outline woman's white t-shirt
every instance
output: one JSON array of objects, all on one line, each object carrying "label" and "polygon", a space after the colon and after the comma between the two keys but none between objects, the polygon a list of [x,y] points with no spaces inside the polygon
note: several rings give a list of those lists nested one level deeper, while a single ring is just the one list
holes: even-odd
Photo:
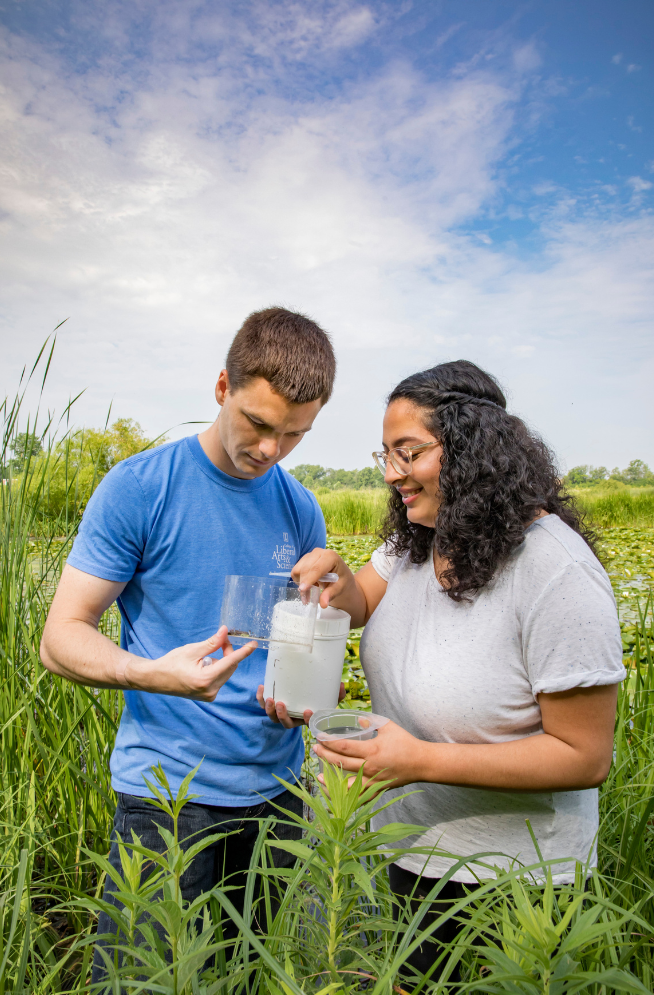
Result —
[{"label": "woman's white t-shirt", "polygon": [[[381,548],[372,555],[373,568],[388,584],[386,593],[366,627],[361,645],[361,660],[369,684],[373,711],[390,718],[419,739],[435,742],[493,744],[543,734],[537,695],[575,688],[618,683],[626,676],[616,606],[608,576],[583,539],[553,514],[531,523],[524,540],[498,575],[468,603],[450,600],[436,578],[432,559],[418,566]],[[534,864],[538,859],[525,819],[529,819],[544,858],[573,858],[552,868],[555,884],[574,881],[574,860],[595,867],[598,823],[598,789],[535,793],[498,791],[422,782],[390,791],[395,797],[418,788],[418,792],[392,805],[376,818],[376,829],[391,821],[431,827],[423,835],[410,837],[403,845],[429,846],[463,857],[489,851],[503,855],[483,858],[485,864],[502,867]],[[437,855],[406,855],[397,862],[408,871],[440,878],[455,860]],[[475,863],[456,872],[453,879],[470,883],[493,874],[493,870]]]}]

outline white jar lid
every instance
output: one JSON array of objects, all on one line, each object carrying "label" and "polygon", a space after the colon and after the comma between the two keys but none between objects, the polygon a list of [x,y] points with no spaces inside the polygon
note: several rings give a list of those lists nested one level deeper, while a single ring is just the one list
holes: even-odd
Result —
[{"label": "white jar lid", "polygon": [[315,635],[316,638],[334,638],[341,637],[349,632],[351,625],[351,618],[349,614],[342,610],[330,606],[326,608],[318,607],[318,615],[316,620]]}]

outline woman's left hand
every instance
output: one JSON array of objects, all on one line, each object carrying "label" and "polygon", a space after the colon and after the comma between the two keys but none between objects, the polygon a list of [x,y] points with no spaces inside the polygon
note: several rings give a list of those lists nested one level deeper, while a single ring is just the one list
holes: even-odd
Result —
[{"label": "woman's left hand", "polygon": [[386,725],[380,728],[376,737],[369,741],[343,740],[316,743],[313,748],[316,755],[325,762],[341,767],[345,771],[357,772],[364,765],[364,785],[377,781],[392,781],[391,787],[396,787],[424,780],[424,758],[430,744],[416,738],[390,720]]}]

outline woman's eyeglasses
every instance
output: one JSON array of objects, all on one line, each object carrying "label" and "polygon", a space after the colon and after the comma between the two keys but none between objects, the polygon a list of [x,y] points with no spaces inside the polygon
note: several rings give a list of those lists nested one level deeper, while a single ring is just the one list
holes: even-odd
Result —
[{"label": "woman's eyeglasses", "polygon": [[429,442],[414,446],[409,448],[403,447],[396,448],[387,452],[381,451],[372,453],[373,460],[381,473],[385,475],[386,471],[386,466],[389,461],[396,472],[403,476],[408,475],[411,471],[413,464],[413,453],[438,444],[437,442]]}]

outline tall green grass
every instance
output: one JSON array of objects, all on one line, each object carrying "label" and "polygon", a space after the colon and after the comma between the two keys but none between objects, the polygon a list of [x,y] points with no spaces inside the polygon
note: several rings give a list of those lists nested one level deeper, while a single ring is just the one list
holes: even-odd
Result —
[{"label": "tall green grass", "polygon": [[[276,841],[274,819],[262,820],[249,872],[242,913],[232,905],[228,878],[190,904],[181,898],[180,879],[194,854],[221,836],[205,839],[191,847],[179,838],[177,822],[189,784],[173,799],[162,770],[156,768],[151,786],[158,798],[154,805],[168,814],[174,828],[161,830],[163,854],[141,847],[138,838],[122,841],[122,874],[109,866],[102,855],[88,851],[89,858],[113,876],[124,907],[117,909],[92,896],[79,904],[92,911],[105,907],[121,934],[103,937],[108,991],[153,991],[178,995],[213,995],[225,990],[240,995],[344,995],[365,990],[375,995],[449,991],[459,970],[465,991],[552,995],[582,991],[596,995],[618,992],[648,993],[651,989],[637,977],[639,966],[649,979],[649,967],[642,964],[641,937],[650,931],[643,894],[637,894],[630,909],[620,902],[621,894],[596,871],[586,891],[584,869],[579,865],[574,884],[554,889],[551,874],[557,862],[537,860],[531,866],[493,873],[486,854],[476,855],[491,872],[476,888],[430,922],[425,913],[463,861],[459,859],[416,908],[400,905],[395,916],[386,874],[388,865],[408,851],[396,845],[413,827],[389,823],[379,832],[371,830],[371,817],[387,804],[374,787],[362,787],[361,771],[350,788],[347,775],[327,766],[324,787],[312,793],[302,786],[280,782],[304,801],[307,817],[291,817],[303,830],[303,842]],[[438,983],[412,971],[407,958],[439,928],[452,919],[461,920],[459,935],[440,950]],[[276,869],[270,856],[276,847],[296,856],[295,868]],[[236,942],[224,940],[223,925],[229,918],[239,930]],[[74,946],[88,952],[88,937]],[[545,888],[536,884],[534,875],[545,878]],[[275,896],[282,897],[277,912],[272,902]],[[263,933],[256,923],[267,923]]]},{"label": "tall green grass", "polygon": [[[74,472],[67,479],[69,499],[56,521],[44,523],[44,504],[53,457],[50,449],[42,459],[30,460],[18,478],[12,478],[9,451],[19,423],[23,394],[1,405],[3,424],[0,464],[9,471],[0,488],[0,818],[0,937],[5,949],[0,955],[0,992],[19,991],[25,978],[41,978],[60,961],[66,935],[82,933],[91,924],[68,902],[75,891],[86,891],[97,886],[97,870],[82,858],[83,845],[106,846],[114,803],[108,764],[122,701],[113,691],[92,692],[52,677],[41,665],[38,654],[41,634],[68,544],[78,525]],[[47,421],[42,432],[28,422],[28,432],[43,439],[53,424]],[[50,912],[61,901],[68,904],[55,917]],[[103,624],[112,626],[111,614]],[[45,352],[40,359],[49,366]]]},{"label": "tall green grass", "polygon": [[601,528],[618,527],[654,527],[654,488],[638,487],[611,490],[594,487],[574,489],[571,490],[577,505],[594,525]]},{"label": "tall green grass", "polygon": [[[590,522],[600,528],[621,527],[654,527],[654,488],[634,487],[615,490],[598,488],[578,488],[571,491],[577,505],[587,515]],[[334,535],[376,534],[379,530],[386,510],[387,494],[386,489],[364,490],[335,490],[318,489],[315,493],[324,515],[328,533]]]},{"label": "tall green grass", "polygon": [[343,535],[374,534],[379,531],[385,513],[387,501],[387,489],[353,490],[346,489],[334,491],[317,489],[316,496],[324,515],[328,534]]}]

